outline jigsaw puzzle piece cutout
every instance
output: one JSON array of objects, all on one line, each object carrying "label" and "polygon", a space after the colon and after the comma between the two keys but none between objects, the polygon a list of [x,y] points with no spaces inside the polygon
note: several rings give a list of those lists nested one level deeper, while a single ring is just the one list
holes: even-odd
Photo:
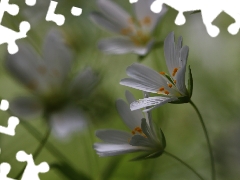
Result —
[{"label": "jigsaw puzzle piece cutout", "polygon": [[27,154],[27,153],[23,151],[19,151],[16,155],[16,159],[20,162],[27,162],[27,164],[23,174],[21,180],[40,180],[38,174],[41,173],[45,173],[49,171],[49,165],[45,162],[40,163],[39,165],[35,165],[32,154]]},{"label": "jigsaw puzzle piece cutout", "polygon": [[77,7],[75,7],[73,6],[71,10],[71,14],[75,16],[80,16],[82,13],[82,9]]},{"label": "jigsaw puzzle piece cutout", "polygon": [[13,179],[6,176],[9,174],[11,168],[10,164],[6,163],[1,163],[0,166],[0,179],[3,180],[15,180],[17,179]]},{"label": "jigsaw puzzle piece cutout", "polygon": [[15,134],[15,130],[17,126],[19,123],[19,119],[17,117],[11,116],[8,120],[8,127],[6,127],[0,126],[0,133],[5,134],[10,136],[14,136]]},{"label": "jigsaw puzzle piece cutout", "polygon": [[52,1],[51,0],[47,14],[45,19],[47,20],[45,21],[52,21],[54,22],[59,26],[63,25],[65,21],[65,19],[64,15],[59,14],[55,14],[55,10],[57,6],[58,2]]},{"label": "jigsaw puzzle piece cutout", "polygon": [[1,99],[0,110],[5,111],[7,111],[9,107],[9,102],[8,101],[3,99],[2,101]]},{"label": "jigsaw puzzle piece cutout", "polygon": [[5,12],[7,12],[11,15],[14,16],[18,14],[19,12],[19,7],[15,4],[9,4],[9,0],[1,0],[0,5],[0,24],[2,21],[2,19]]},{"label": "jigsaw puzzle piece cutout", "polygon": [[15,41],[19,39],[21,39],[27,37],[27,33],[30,29],[30,24],[28,22],[24,21],[22,22],[21,22],[19,27],[20,31],[18,32],[16,32],[0,24],[0,44],[7,43],[8,43],[8,52],[11,54],[16,54],[14,53],[18,52],[18,46],[17,46]]},{"label": "jigsaw puzzle piece cutout", "polygon": [[34,6],[36,4],[36,0],[25,0],[25,3],[29,6]]}]

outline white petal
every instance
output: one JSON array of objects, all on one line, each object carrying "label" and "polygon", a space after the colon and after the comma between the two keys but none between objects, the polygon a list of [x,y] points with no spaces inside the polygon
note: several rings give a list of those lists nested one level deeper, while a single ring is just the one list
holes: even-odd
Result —
[{"label": "white petal", "polygon": [[172,75],[172,73],[174,69],[174,68],[178,68],[179,67],[178,64],[178,60],[176,60],[176,52],[175,47],[174,32],[171,32],[166,38],[164,42],[164,53],[166,62],[170,75]]},{"label": "white petal", "polygon": [[43,47],[43,58],[47,66],[49,75],[49,83],[54,86],[61,85],[63,81],[66,77],[70,69],[72,62],[72,58],[73,60],[72,54],[67,46],[64,41],[63,37],[61,33],[55,29],[51,29],[53,30],[50,30],[45,39],[45,41]]},{"label": "white petal", "polygon": [[[134,3],[134,5],[136,16],[138,20],[142,26],[142,28],[146,30],[148,32],[152,32],[157,24],[162,18],[165,14],[167,11],[167,9],[165,5],[164,4],[160,13],[153,13],[150,8],[151,4],[155,1],[153,0],[138,0],[138,2],[136,3]],[[144,22],[146,18],[148,18],[151,20],[147,23],[144,23]]]},{"label": "white petal", "polygon": [[109,54],[119,54],[132,53],[130,52],[135,53],[139,55],[144,55],[148,53],[151,48],[153,44],[153,41],[151,41],[145,46],[138,46],[134,44],[134,42],[127,38],[108,38],[110,39],[105,39],[100,41],[98,45],[98,48],[102,51]]},{"label": "white petal", "polygon": [[8,54],[5,63],[6,69],[18,80],[30,89],[36,92],[40,92],[44,91],[47,87],[45,80],[42,76],[40,71],[39,70],[45,65],[41,61],[39,57],[31,47],[25,44],[20,44],[19,46],[19,50],[16,54],[12,55]]},{"label": "white petal", "polygon": [[185,83],[185,77],[186,67],[188,55],[189,48],[186,46],[185,46],[181,49],[180,54],[181,59],[180,57],[180,59],[181,67],[176,74],[176,83],[177,81],[176,85],[180,92],[184,95],[188,94],[187,93],[187,91]]},{"label": "white petal", "polygon": [[71,84],[70,91],[71,96],[80,97],[84,97],[82,96],[88,95],[95,86],[97,83],[99,79],[96,73],[89,67],[79,73],[75,78]]},{"label": "white petal", "polygon": [[130,129],[131,130],[135,129],[137,127],[141,127],[141,118],[142,120],[143,116],[140,118],[139,119],[139,114],[137,113],[132,112],[130,109],[129,105],[124,101],[120,99],[116,101],[116,106],[119,114],[124,122]]},{"label": "white petal", "polygon": [[132,111],[135,110],[151,106],[152,106],[154,107],[144,110],[144,112],[147,111],[152,110],[152,109],[165,104],[172,101],[177,100],[177,98],[175,97],[163,97],[160,96],[156,97],[151,97],[138,100],[130,104],[130,107]]},{"label": "white petal", "polygon": [[41,103],[36,98],[32,97],[20,97],[15,99],[11,101],[10,102],[10,110],[13,114],[17,116],[18,117],[31,119],[29,118],[35,118],[41,116],[43,113],[43,108]]},{"label": "white petal", "polygon": [[128,67],[126,71],[128,76],[129,76],[137,80],[135,83],[141,82],[142,85],[147,87],[148,85],[151,90],[152,91],[147,91],[147,89],[143,90],[149,92],[155,92],[161,87],[168,87],[166,79],[165,79],[157,72],[148,67],[138,63],[134,63]]},{"label": "white petal", "polygon": [[99,138],[103,141],[107,143],[121,144],[125,144],[128,143],[128,142],[132,136],[129,132],[122,131],[118,130],[113,130],[107,129],[105,130],[97,130],[95,134]]},{"label": "white petal", "polygon": [[80,131],[85,127],[86,127],[86,118],[82,111],[81,110],[75,107],[73,107],[69,106],[71,107],[66,107],[66,108],[58,112],[51,114],[50,119],[50,124],[53,130],[54,135],[58,138],[60,139],[63,138],[67,138],[71,133],[75,132]]},{"label": "white petal", "polygon": [[107,0],[98,0],[97,3],[98,6],[102,13],[108,18],[112,21],[118,23],[119,26],[125,28],[129,26],[129,23],[130,15],[116,4],[114,2]]},{"label": "white petal", "polygon": [[128,87],[132,87],[132,88],[148,92],[157,93],[157,92],[161,86],[160,86],[157,84],[156,83],[154,84],[150,82],[146,81],[141,81],[136,79],[130,78],[125,78],[120,81],[120,84]]},{"label": "white petal", "polygon": [[[136,101],[136,100],[132,94],[132,92],[131,94],[128,90],[127,92],[126,90],[125,95],[129,105],[133,102]],[[131,113],[133,113],[135,115],[133,116],[137,118],[135,119],[140,119],[144,118],[144,116],[141,110],[137,110]]]},{"label": "white petal", "polygon": [[104,28],[109,31],[117,33],[120,33],[121,31],[121,29],[125,28],[123,27],[116,22],[108,20],[106,17],[99,13],[95,12],[94,12],[90,14],[90,19],[97,25]]},{"label": "white petal", "polygon": [[98,155],[101,156],[112,156],[117,155],[124,154],[128,153],[142,151],[150,149],[145,147],[139,146],[132,146],[128,144],[115,144],[99,143],[95,143],[94,145],[94,149],[96,150]]}]

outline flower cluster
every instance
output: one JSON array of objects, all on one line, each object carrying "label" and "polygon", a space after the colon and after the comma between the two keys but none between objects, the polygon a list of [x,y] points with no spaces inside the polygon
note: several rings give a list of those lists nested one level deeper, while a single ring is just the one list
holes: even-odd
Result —
[{"label": "flower cluster", "polygon": [[164,53],[167,65],[170,75],[169,75],[164,72],[159,73],[141,64],[135,63],[127,68],[127,75],[131,77],[121,80],[120,84],[137,89],[148,92],[159,94],[161,96],[146,98],[136,101],[131,104],[131,109],[134,110],[139,109],[144,107],[153,106],[152,108],[146,109],[146,111],[152,110],[152,109],[162,105],[169,102],[180,103],[185,103],[189,102],[192,94],[192,88],[193,84],[191,71],[189,67],[189,89],[188,91],[185,85],[185,75],[188,53],[189,49],[186,45],[182,47],[182,37],[178,37],[178,41],[175,45],[174,38],[174,34],[172,31],[167,37],[164,42]]},{"label": "flower cluster", "polygon": [[[110,156],[128,153],[133,152],[142,152],[144,153],[133,159],[136,160],[156,157],[160,156],[163,152],[166,145],[165,138],[161,130],[157,130],[156,127],[152,121],[151,116],[147,115],[145,120],[142,112],[139,110],[133,112],[129,110],[129,106],[126,102],[121,99],[116,101],[116,106],[119,114],[124,122],[129,128],[131,132],[127,132],[118,130],[108,130],[110,129],[96,131],[96,136],[101,139],[104,143],[95,143],[94,146],[95,149],[100,156]],[[126,98],[129,104],[136,100],[135,99],[132,94],[128,91],[126,91]]]},{"label": "flower cluster", "polygon": [[132,52],[141,55],[147,54],[153,45],[154,41],[152,33],[157,24],[163,17],[167,10],[165,6],[163,7],[161,12],[157,14],[153,13],[150,9],[151,4],[155,0],[140,0],[133,4],[135,12],[135,17],[130,16],[129,14],[110,0],[97,0],[97,4],[102,13],[93,12],[90,17],[93,22],[102,27],[110,31],[121,35],[121,37],[112,38],[100,41],[98,45],[99,49],[107,53],[122,54]]},{"label": "flower cluster", "polygon": [[53,130],[57,137],[61,138],[66,137],[72,132],[82,129],[87,123],[87,118],[84,112],[78,108],[77,103],[83,97],[90,93],[91,89],[96,85],[98,78],[91,68],[87,68],[77,74],[77,75],[73,80],[69,80],[69,73],[74,60],[71,52],[64,42],[64,41],[60,32],[56,30],[51,30],[44,41],[42,57],[35,52],[28,44],[21,44],[19,47],[19,52],[14,55],[8,54],[5,63],[6,68],[16,79],[30,90],[32,95],[24,97],[18,97],[10,102],[10,109],[16,116],[26,118],[31,118],[44,116]]}]

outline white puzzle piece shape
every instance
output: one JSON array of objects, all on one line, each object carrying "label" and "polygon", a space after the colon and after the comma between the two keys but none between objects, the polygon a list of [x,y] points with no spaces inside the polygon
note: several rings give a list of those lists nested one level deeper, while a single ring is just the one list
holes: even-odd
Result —
[{"label": "white puzzle piece shape", "polygon": [[20,162],[27,162],[27,165],[22,176],[21,180],[40,180],[38,174],[41,173],[45,173],[49,171],[49,165],[45,162],[40,163],[39,165],[35,165],[33,158],[34,157],[30,154],[27,154],[27,153],[23,151],[19,151],[16,155],[16,159]]},{"label": "white puzzle piece shape", "polygon": [[15,180],[17,179],[13,179],[6,176],[9,174],[11,168],[10,164],[3,162],[5,163],[1,163],[0,166],[0,180]]},{"label": "white puzzle piece shape", "polygon": [[27,37],[27,33],[30,29],[30,25],[28,22],[24,21],[20,23],[19,30],[21,31],[17,32],[16,32],[6,27],[1,25],[2,19],[5,12],[9,13],[9,14],[14,16],[18,14],[19,10],[19,8],[17,5],[13,4],[9,4],[9,0],[1,0],[0,5],[0,44],[7,43],[8,45],[8,52],[11,54],[16,54],[14,53],[18,52],[18,46],[17,46],[15,41],[19,39],[21,39]]},{"label": "white puzzle piece shape", "polygon": [[17,117],[11,116],[8,120],[8,127],[6,127],[0,126],[0,133],[5,134],[10,136],[14,136],[15,134],[15,130],[17,126],[19,123],[19,119]]},{"label": "white puzzle piece shape", "polygon": [[228,28],[228,32],[233,35],[237,34],[240,28],[240,12],[239,14],[240,1],[238,0],[220,0],[216,1],[202,0],[156,0],[152,3],[151,8],[151,10],[156,13],[160,12],[162,8],[162,5],[165,4],[175,9],[179,12],[175,20],[175,24],[179,25],[183,25],[186,21],[185,17],[184,17],[183,13],[189,11],[201,10],[202,18],[208,33],[210,36],[215,37],[218,35],[220,31],[218,27],[212,24],[212,23],[219,14],[224,11],[227,14],[232,17],[235,21],[235,23],[231,24]]}]

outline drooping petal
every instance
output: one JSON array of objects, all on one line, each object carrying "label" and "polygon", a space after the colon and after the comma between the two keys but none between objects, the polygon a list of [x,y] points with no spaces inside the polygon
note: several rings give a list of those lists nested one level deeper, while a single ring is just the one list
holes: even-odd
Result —
[{"label": "drooping petal", "polygon": [[[126,91],[125,94],[125,96],[127,100],[129,105],[133,102],[136,101],[136,100],[132,94],[133,93],[131,93],[128,91]],[[132,112],[135,118],[140,120],[144,118],[144,116],[141,110],[137,110],[133,112]],[[130,109],[130,106],[129,107]]]},{"label": "drooping petal", "polygon": [[98,6],[102,13],[110,20],[114,22],[118,23],[119,27],[126,28],[129,26],[130,15],[116,4],[114,2],[107,0],[98,0],[97,3]]},{"label": "drooping petal", "polygon": [[80,131],[85,127],[86,127],[86,119],[87,119],[83,112],[81,112],[81,110],[75,107],[70,106],[65,108],[60,111],[54,113],[50,115],[50,126],[52,127],[54,135],[58,138],[60,139],[63,138],[67,138],[71,133],[75,132]]},{"label": "drooping petal", "polygon": [[42,75],[44,66],[43,62],[41,62],[40,58],[31,47],[26,44],[20,44],[19,47],[19,51],[15,54],[14,55],[8,54],[5,62],[5,66],[8,71],[18,80],[27,87],[31,90],[38,93],[38,92],[42,92],[46,90],[48,88],[44,78]]},{"label": "drooping petal", "polygon": [[141,55],[144,55],[148,53],[148,52],[151,48],[153,44],[153,41],[151,41],[145,46],[139,46],[135,44],[134,43],[133,41],[128,38],[108,38],[110,39],[105,39],[100,41],[98,45],[98,48],[102,51],[109,54],[117,54],[134,53]]},{"label": "drooping petal", "polygon": [[108,129],[104,130],[99,130],[95,132],[97,133],[95,133],[97,137],[101,139],[103,141],[107,143],[120,144],[127,144],[130,139],[131,139],[132,135],[130,133],[123,131],[117,130],[113,130]]},{"label": "drooping petal", "polygon": [[82,71],[75,77],[75,78],[71,84],[70,88],[70,92],[71,96],[75,97],[82,97],[88,95],[91,91],[96,85],[99,79],[99,78],[95,72],[89,67]]},{"label": "drooping petal", "polygon": [[[135,82],[134,82],[136,85],[139,84],[137,89],[138,89],[149,92],[157,92],[160,87],[167,87],[167,81],[157,72],[148,67],[138,63],[134,63],[128,67],[126,71],[128,76],[135,79]],[[130,85],[129,82],[129,80],[126,80],[122,81],[121,80],[120,84],[125,85],[125,81],[126,82],[126,85]],[[145,86],[145,89],[141,89],[139,88],[144,88]],[[146,88],[149,87],[149,89]]]},{"label": "drooping petal", "polygon": [[123,28],[124,30],[124,27],[123,27],[116,22],[110,20],[104,16],[100,13],[96,12],[94,12],[90,14],[90,18],[94,23],[100,27],[101,27],[111,32],[118,33],[120,33]]},{"label": "drooping petal", "polygon": [[72,62],[73,57],[72,54],[67,46],[64,41],[63,36],[60,32],[55,29],[51,29],[45,39],[43,47],[43,58],[46,64],[48,71],[48,80],[50,84],[56,86],[60,86],[65,79],[70,69]]},{"label": "drooping petal", "polygon": [[111,156],[124,154],[134,152],[149,150],[149,148],[140,146],[132,146],[128,144],[117,144],[99,143],[95,143],[94,145],[94,149],[96,150],[98,155],[101,156]]},{"label": "drooping petal", "polygon": [[180,59],[181,67],[176,74],[176,85],[180,92],[184,95],[188,94],[187,93],[187,91],[185,83],[185,77],[186,67],[188,55],[189,50],[188,46],[185,46],[181,49],[180,54]]},{"label": "drooping petal", "polygon": [[147,111],[153,110],[152,109],[165,104],[169,102],[174,101],[178,99],[177,97],[166,97],[158,96],[156,97],[152,97],[141,99],[138,100],[130,104],[130,108],[132,111],[143,108],[151,106],[154,106],[151,108],[145,109],[144,112]]},{"label": "drooping petal", "polygon": [[139,114],[137,113],[132,112],[130,109],[129,105],[124,101],[120,99],[116,101],[116,104],[117,110],[122,119],[127,126],[132,130],[136,128],[137,127],[141,127],[141,119],[139,119]]},{"label": "drooping petal", "polygon": [[162,18],[165,14],[167,11],[167,9],[165,5],[162,7],[162,9],[160,13],[153,13],[150,8],[151,4],[155,1],[153,0],[137,0],[139,1],[133,4],[134,6],[136,16],[139,22],[140,23],[142,28],[148,32],[152,32],[157,24]]},{"label": "drooping petal", "polygon": [[43,107],[39,100],[34,97],[19,97],[11,101],[10,102],[10,110],[14,115],[18,117],[30,119],[38,117],[42,115],[43,113]]}]

